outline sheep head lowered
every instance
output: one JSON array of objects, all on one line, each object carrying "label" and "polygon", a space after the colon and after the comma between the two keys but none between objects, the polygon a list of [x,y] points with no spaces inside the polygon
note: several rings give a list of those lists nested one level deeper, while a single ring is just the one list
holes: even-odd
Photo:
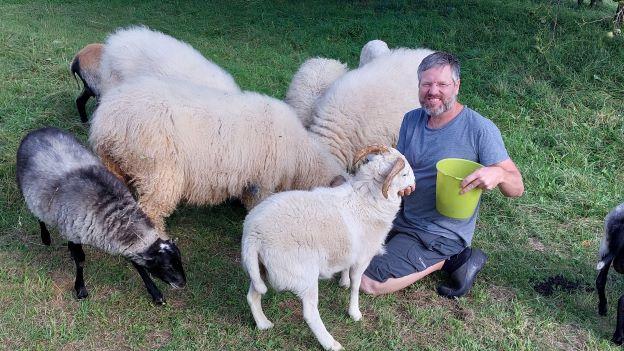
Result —
[{"label": "sheep head lowered", "polygon": [[[392,188],[392,195],[407,187],[415,184],[415,179],[412,168],[407,162],[402,154],[397,150],[393,148],[389,148],[383,145],[370,145],[358,151],[354,158],[353,168],[360,161],[366,157],[366,164],[371,164],[362,172],[370,176],[385,174],[382,185],[382,193],[384,198],[388,199],[388,191]],[[383,171],[382,168],[389,169],[389,171]],[[358,174],[361,172],[358,169]]]}]

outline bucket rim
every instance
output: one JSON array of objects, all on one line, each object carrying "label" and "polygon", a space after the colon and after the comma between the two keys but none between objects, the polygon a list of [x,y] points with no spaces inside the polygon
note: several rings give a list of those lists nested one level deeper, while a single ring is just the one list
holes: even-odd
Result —
[{"label": "bucket rim", "polygon": [[445,158],[436,162],[436,170],[444,175],[455,179],[460,181],[464,179],[463,178],[457,177],[449,174],[443,171],[439,168],[439,164],[443,162],[443,161],[447,161],[456,160],[465,162],[477,165],[481,168],[485,166],[477,162],[471,160],[460,158]]}]

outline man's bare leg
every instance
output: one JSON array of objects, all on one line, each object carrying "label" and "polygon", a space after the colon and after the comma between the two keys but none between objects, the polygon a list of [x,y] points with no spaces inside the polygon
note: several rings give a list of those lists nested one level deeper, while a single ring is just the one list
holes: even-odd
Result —
[{"label": "man's bare leg", "polygon": [[378,295],[391,293],[403,289],[417,281],[434,272],[441,269],[445,261],[441,261],[420,272],[416,272],[400,278],[390,278],[382,283],[369,278],[366,274],[362,275],[360,290],[365,293],[373,295]]}]

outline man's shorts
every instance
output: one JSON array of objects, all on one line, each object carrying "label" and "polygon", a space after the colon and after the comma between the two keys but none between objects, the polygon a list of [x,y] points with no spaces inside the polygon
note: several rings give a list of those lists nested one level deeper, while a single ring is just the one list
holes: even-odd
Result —
[{"label": "man's shorts", "polygon": [[365,272],[368,277],[379,282],[384,282],[389,278],[400,278],[416,272],[420,272],[439,262],[444,261],[450,257],[459,253],[465,248],[462,242],[439,236],[430,234],[409,234],[395,231],[391,231],[388,236],[385,247],[386,253],[382,255],[378,255],[373,258]]}]

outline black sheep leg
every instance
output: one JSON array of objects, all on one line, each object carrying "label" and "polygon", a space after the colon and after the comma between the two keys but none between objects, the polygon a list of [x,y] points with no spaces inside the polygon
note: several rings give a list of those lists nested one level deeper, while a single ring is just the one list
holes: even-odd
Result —
[{"label": "black sheep leg", "polygon": [[608,272],[611,265],[611,260],[607,261],[609,262],[605,262],[605,266],[601,269],[596,279],[596,289],[599,297],[598,314],[604,316],[607,312],[607,302],[605,293],[605,289]]},{"label": "black sheep leg", "polygon": [[165,301],[164,297],[161,292],[157,287],[149,275],[149,274],[145,268],[132,261],[131,261],[133,265],[136,269],[140,275],[149,293],[153,299],[154,303],[158,305],[164,305]]},{"label": "black sheep leg", "polygon": [[618,301],[617,316],[617,322],[615,331],[612,340],[616,345],[621,345],[624,337],[624,295],[621,295]]},{"label": "black sheep leg", "polygon": [[86,112],[86,104],[90,97],[93,97],[94,95],[90,89],[85,86],[81,94],[76,100],[76,105],[82,122],[84,123],[88,122],[88,120]]},{"label": "black sheep leg", "polygon": [[41,239],[43,243],[44,244],[49,246],[51,243],[51,239],[50,234],[44,222],[40,221],[39,222],[41,234]]},{"label": "black sheep leg", "polygon": [[87,297],[88,293],[84,283],[83,270],[85,259],[85,255],[81,244],[76,244],[70,241],[69,240],[68,246],[71,256],[74,260],[76,265],[76,278],[74,287],[78,299],[83,299]]}]

